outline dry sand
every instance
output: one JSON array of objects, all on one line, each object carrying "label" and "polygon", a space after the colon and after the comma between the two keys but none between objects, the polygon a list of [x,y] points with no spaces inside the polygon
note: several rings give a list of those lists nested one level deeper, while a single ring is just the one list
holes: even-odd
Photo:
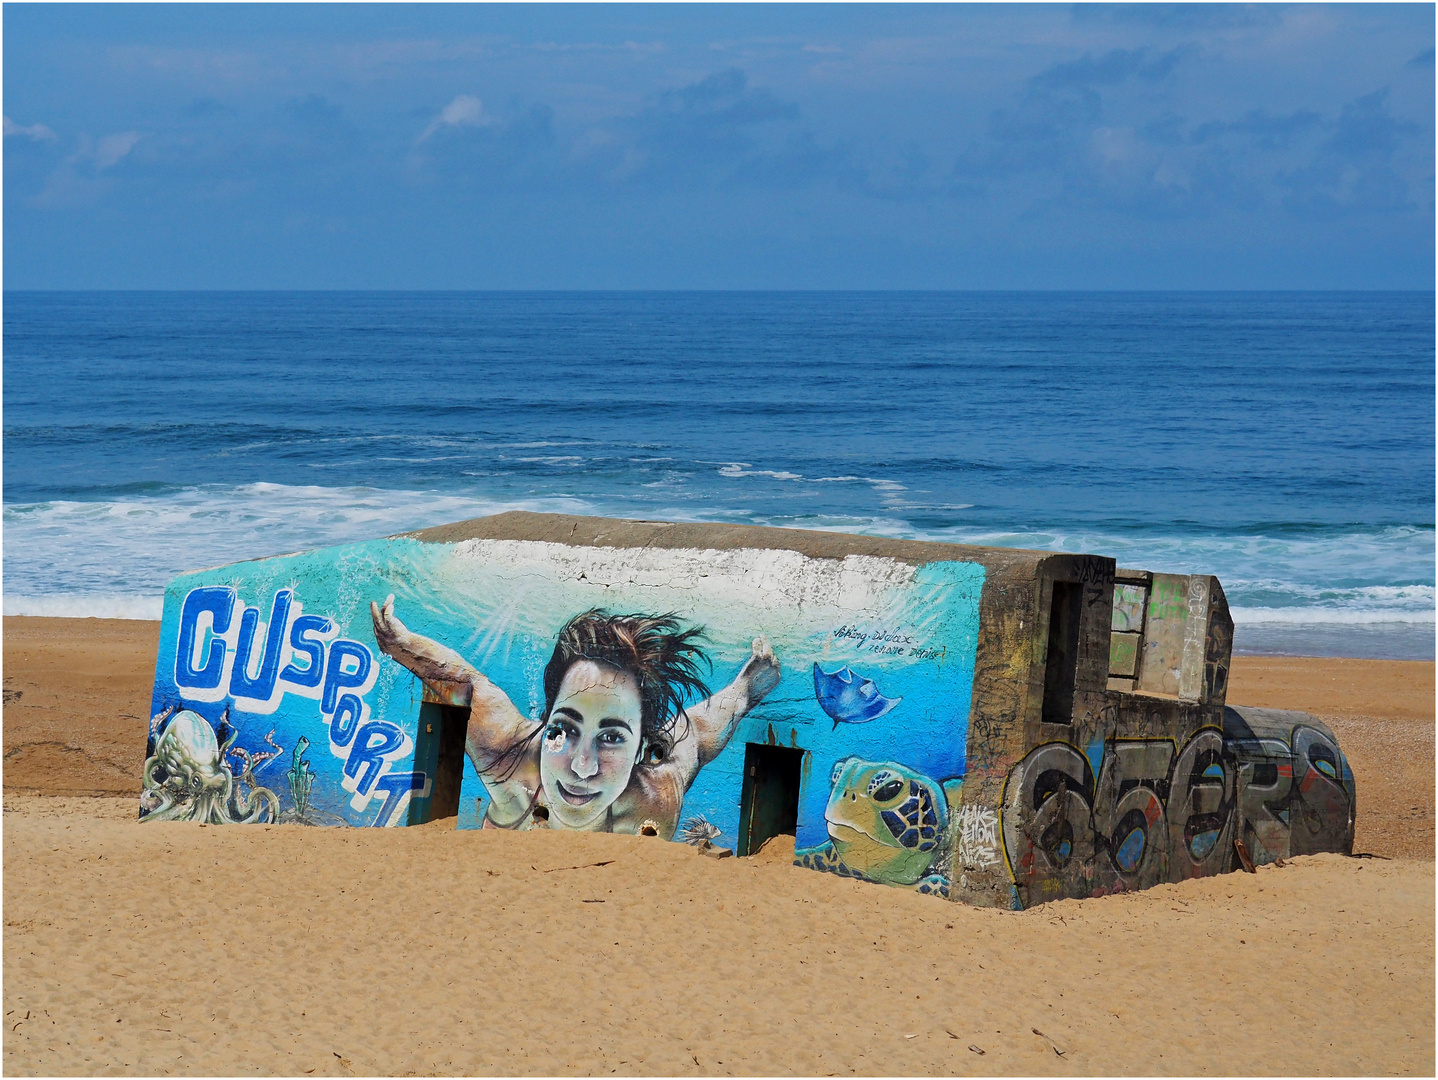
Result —
[{"label": "dry sand", "polygon": [[790,867],[781,850],[746,860],[709,860],[682,846],[638,837],[454,831],[443,822],[410,830],[222,829],[134,820],[157,628],[154,623],[5,619],[4,1069],[7,1074],[726,1073],[1131,1073],[1310,1074],[1434,1073],[1433,664],[1237,658],[1231,701],[1312,710],[1332,725],[1353,764],[1359,791],[1358,847],[1393,860],[1314,856],[1259,870],[1092,901],[1064,901],[1021,913],[986,911]]}]

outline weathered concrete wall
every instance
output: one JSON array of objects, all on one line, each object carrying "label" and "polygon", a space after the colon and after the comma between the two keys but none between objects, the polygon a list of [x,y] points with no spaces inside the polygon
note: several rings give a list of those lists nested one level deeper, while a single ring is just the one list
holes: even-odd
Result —
[{"label": "weathered concrete wall", "polygon": [[[1233,625],[1217,578],[1118,570],[1098,559],[1043,562],[1028,590],[1016,585],[1001,601],[1006,616],[986,622],[981,632],[980,669],[1009,672],[982,701],[977,682],[954,874],[954,897],[982,905],[1024,907],[1056,898],[1096,896],[1233,870],[1239,863],[1238,840],[1259,864],[1297,851],[1352,850],[1354,779],[1332,733],[1306,714],[1225,708]],[[1046,631],[1056,581],[1082,587],[1083,609],[1072,715],[1057,723],[1043,711]]]},{"label": "weathered concrete wall", "polygon": [[142,818],[401,826],[458,806],[458,826],[623,830],[747,850],[774,829],[794,830],[799,864],[995,907],[1119,891],[1230,868],[1236,839],[1262,859],[1351,842],[1352,778],[1331,734],[1309,720],[1224,711],[1231,624],[1217,579],[1118,570],[1111,559],[750,527],[507,514],[355,545],[248,562],[182,576],[167,590]]},{"label": "weathered concrete wall", "polygon": [[1356,807],[1353,776],[1330,728],[1303,712],[1230,706],[1224,710],[1223,726],[1226,746],[1235,768],[1233,835],[1244,842],[1255,863],[1267,863],[1279,858],[1328,851],[1352,852]]}]

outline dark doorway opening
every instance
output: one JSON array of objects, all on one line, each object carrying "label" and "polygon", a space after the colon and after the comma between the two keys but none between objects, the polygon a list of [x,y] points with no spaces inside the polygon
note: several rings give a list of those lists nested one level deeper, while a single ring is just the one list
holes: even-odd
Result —
[{"label": "dark doorway opening", "polygon": [[737,855],[744,856],[754,854],[772,837],[782,834],[792,835],[796,832],[802,768],[804,753],[803,749],[749,743],[746,747]]},{"label": "dark doorway opening", "polygon": [[412,798],[406,823],[413,825],[458,816],[468,719],[470,711],[467,707],[425,703],[421,706],[415,754],[415,768],[427,773],[431,779],[431,794],[427,799]]},{"label": "dark doorway opening", "polygon": [[1055,581],[1052,586],[1052,599],[1050,609],[1042,713],[1042,722],[1069,724],[1072,718],[1082,598],[1082,586],[1076,583]]}]

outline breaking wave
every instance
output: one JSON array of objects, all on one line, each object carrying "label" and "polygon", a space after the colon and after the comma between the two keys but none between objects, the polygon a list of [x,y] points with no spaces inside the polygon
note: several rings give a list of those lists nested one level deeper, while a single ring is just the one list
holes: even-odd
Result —
[{"label": "breaking wave", "polygon": [[818,515],[782,518],[730,506],[668,506],[562,496],[500,500],[424,491],[256,483],[153,491],[95,502],[55,501],[5,506],[5,615],[157,619],[165,584],[179,572],[260,556],[361,540],[509,510],[747,522],[983,545],[1090,552],[1115,557],[1121,565],[1159,571],[1216,573],[1222,582],[1238,629],[1236,645],[1264,651],[1320,647],[1343,650],[1341,632],[1364,629],[1365,651],[1431,654],[1435,612],[1433,529],[1397,527],[1224,536],[1139,536],[1096,530],[1070,531],[923,528],[887,507],[884,516]]}]

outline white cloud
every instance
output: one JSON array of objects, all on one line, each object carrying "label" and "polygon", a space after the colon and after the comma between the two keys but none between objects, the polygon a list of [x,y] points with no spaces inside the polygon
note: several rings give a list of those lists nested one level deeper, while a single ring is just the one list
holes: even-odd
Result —
[{"label": "white cloud", "polygon": [[95,158],[97,166],[102,169],[113,166],[130,152],[140,137],[135,130],[106,136],[100,139],[95,151]]},{"label": "white cloud", "polygon": [[137,131],[109,134],[96,140],[84,132],[77,136],[75,150],[64,159],[47,178],[42,189],[30,200],[32,206],[47,208],[69,208],[93,205],[113,182],[102,174],[126,157],[142,137]]},{"label": "white cloud", "polygon": [[36,141],[45,141],[57,139],[56,134],[44,124],[38,123],[28,126],[18,125],[7,116],[3,116],[3,136],[22,135]]},{"label": "white cloud", "polygon": [[427,127],[416,142],[423,143],[442,127],[482,126],[485,122],[483,115],[483,106],[481,100],[474,96],[462,94],[453,99]]}]

